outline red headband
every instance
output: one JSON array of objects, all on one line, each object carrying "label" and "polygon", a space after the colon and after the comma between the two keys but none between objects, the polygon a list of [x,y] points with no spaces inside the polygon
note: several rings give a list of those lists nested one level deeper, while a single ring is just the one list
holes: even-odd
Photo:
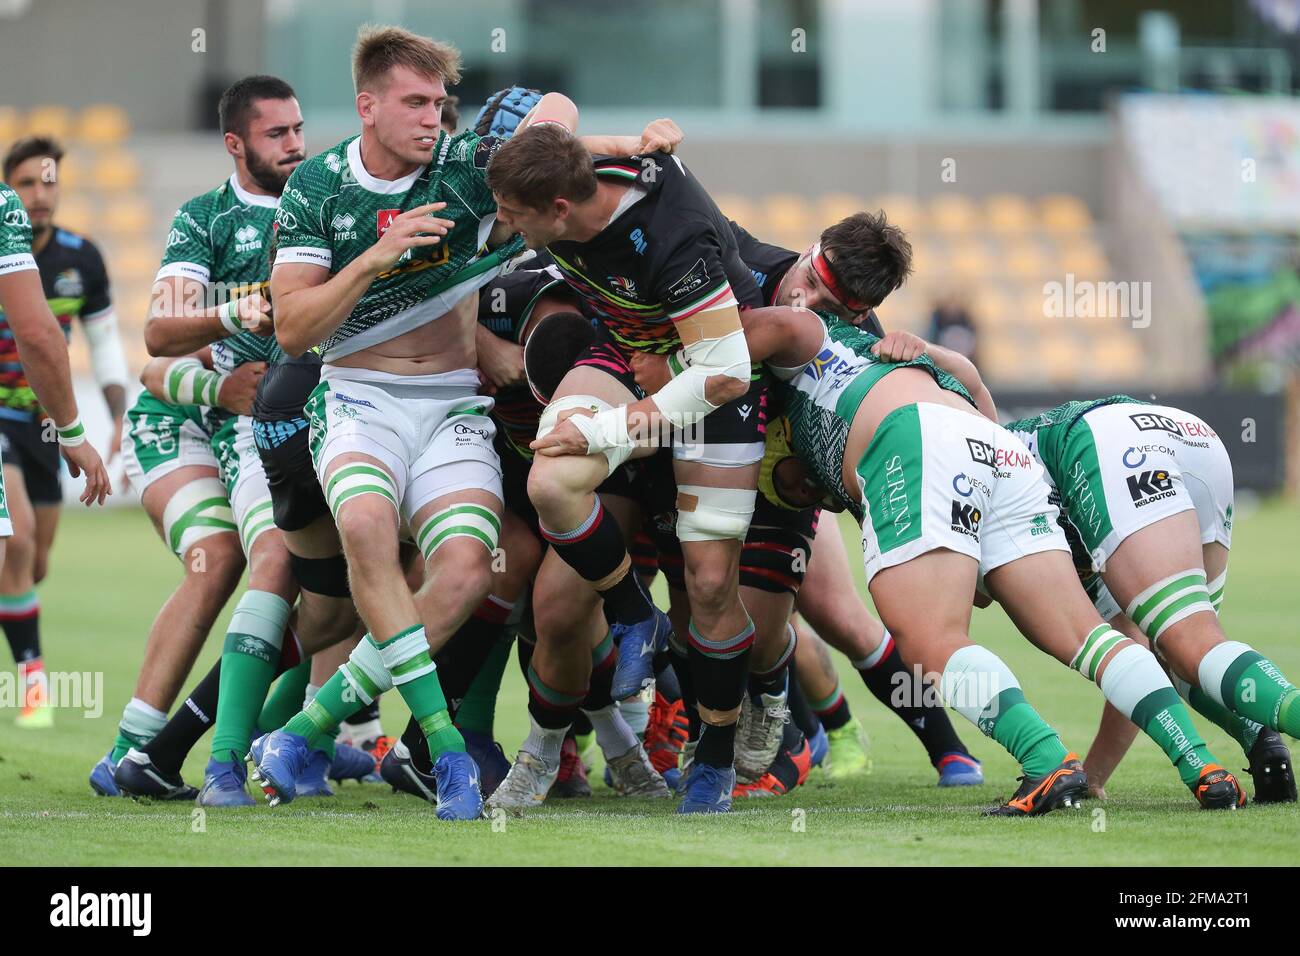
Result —
[{"label": "red headband", "polygon": [[870,306],[853,298],[842,288],[833,271],[830,263],[821,251],[820,242],[812,247],[812,255],[811,259],[813,267],[819,277],[834,297],[847,308],[856,313],[861,313],[869,310]]}]

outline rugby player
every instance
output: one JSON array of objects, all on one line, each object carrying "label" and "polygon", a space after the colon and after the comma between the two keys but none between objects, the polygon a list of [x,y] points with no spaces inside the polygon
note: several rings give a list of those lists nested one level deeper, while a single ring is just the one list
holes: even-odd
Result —
[{"label": "rugby player", "polygon": [[[735,783],[734,741],[755,630],[736,590],[740,550],[753,511],[758,465],[762,457],[764,382],[752,381],[737,306],[762,304],[758,286],[739,258],[729,227],[710,199],[675,157],[662,151],[627,160],[593,156],[566,132],[545,127],[517,135],[500,150],[488,174],[502,220],[521,231],[530,248],[547,248],[567,282],[578,291],[614,342],[630,350],[669,351],[686,342],[691,371],[655,399],[668,427],[700,426],[699,441],[679,442],[673,450],[678,499],[677,537],[682,540],[692,617],[689,654],[703,727],[681,812],[725,812]],[[634,691],[652,679],[651,656],[664,648],[671,625],[640,588],[616,518],[602,507],[594,491],[633,450],[625,406],[607,407],[572,393],[551,403],[533,449],[542,452],[529,475],[529,492],[553,551],[603,596],[605,614],[621,632],[620,664],[629,680],[615,679],[615,697],[630,683]],[[583,405],[600,408],[596,415],[573,415]]]},{"label": "rugby player", "polygon": [[[501,222],[483,176],[498,142],[469,132],[449,138],[439,128],[446,83],[459,79],[459,55],[453,47],[393,27],[363,28],[353,54],[353,74],[362,132],[303,164],[291,177],[278,210],[279,247],[271,284],[277,307],[276,334],[285,352],[297,354],[319,344],[324,362],[320,383],[307,406],[313,459],[347,556],[352,594],[369,633],[312,703],[266,742],[256,773],[273,805],[294,798],[293,782],[316,738],[383,691],[396,686],[422,728],[433,760],[440,819],[476,818],[483,810],[477,768],[451,718],[432,657],[491,591],[491,560],[500,536],[500,469],[492,444],[491,399],[479,395],[474,344],[476,294],[523,246]],[[399,525],[407,522],[425,559],[424,584],[412,598],[398,558]],[[567,97],[548,93],[525,122],[574,128],[578,113]]]},{"label": "rugby player", "polygon": [[[50,310],[32,247],[32,229],[28,215],[17,193],[0,181],[0,309],[18,349],[21,370],[37,402],[53,422],[53,433],[47,440],[56,441],[73,477],[87,476],[80,499],[84,504],[101,503],[112,493],[107,471],[97,452],[86,439],[73,392],[64,331]],[[3,476],[0,472],[0,571],[3,567],[5,540],[12,535],[12,524],[5,500]]]},{"label": "rugby player", "polygon": [[[744,316],[750,349],[785,386],[792,444],[820,485],[862,521],[865,570],[869,589],[884,622],[905,653],[927,672],[941,673],[944,699],[1015,756],[1026,772],[1017,794],[991,812],[1001,815],[1036,815],[1081,800],[1088,792],[1082,764],[1024,698],[1016,678],[998,657],[968,640],[970,610],[977,583],[1000,602],[1032,643],[1099,684],[1105,697],[1121,711],[1133,716],[1162,749],[1203,808],[1236,808],[1245,802],[1237,779],[1214,761],[1183,705],[1151,653],[1102,622],[1078,583],[1034,458],[1015,437],[980,416],[993,408],[986,389],[972,397],[957,379],[921,356],[902,362],[883,362],[873,350],[880,339],[833,319],[828,324],[803,309]],[[799,496],[801,480],[784,493]]]},{"label": "rugby player", "polygon": [[[35,587],[45,578],[61,505],[59,446],[45,435],[44,413],[25,377],[14,341],[0,312],[0,440],[8,481],[7,509],[14,527],[0,579],[0,621],[20,672],[23,704],[16,721],[20,728],[50,727],[53,719],[44,678],[39,625],[40,606]],[[61,192],[58,172],[64,149],[51,138],[39,136],[15,141],[4,158],[2,179],[15,191],[26,210],[32,230],[32,249],[49,307],[69,338],[75,317],[87,337],[95,380],[102,390],[113,424],[112,450],[117,448],[125,406],[126,364],[109,291],[109,282],[102,255],[91,240],[54,224]]]},{"label": "rugby player", "polygon": [[[1062,502],[1062,521],[1076,546],[1076,567],[1099,614],[1135,643],[1153,648],[1166,664],[1175,689],[1194,709],[1230,734],[1247,756],[1258,802],[1295,802],[1296,790],[1290,752],[1278,732],[1300,735],[1300,692],[1274,663],[1245,643],[1228,638],[1220,621],[1232,532],[1234,487],[1231,462],[1221,439],[1205,421],[1184,410],[1118,395],[1099,399],[1068,402],[1007,425],[1042,464],[1054,495]],[[1109,704],[1085,765],[1094,788],[1101,789],[1134,737],[1126,716]],[[969,387],[984,388],[976,369],[955,353],[901,332],[881,344],[881,350],[900,358],[927,353],[941,367],[960,372]]]}]

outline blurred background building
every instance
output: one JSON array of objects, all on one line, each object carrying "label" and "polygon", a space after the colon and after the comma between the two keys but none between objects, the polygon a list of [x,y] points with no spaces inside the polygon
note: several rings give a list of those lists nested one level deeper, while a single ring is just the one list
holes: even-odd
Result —
[{"label": "blurred background building", "polygon": [[1207,398],[1227,424],[1249,416],[1257,422],[1259,461],[1238,462],[1239,477],[1264,488],[1280,485],[1297,428],[1287,429],[1285,397],[1300,357],[1300,0],[1137,2],[1124,0],[663,0],[611,5],[603,0],[164,0],[0,0],[0,149],[19,134],[53,133],[68,142],[61,224],[90,233],[105,249],[131,357],[137,368],[146,360],[140,331],[170,215],[180,202],[226,178],[231,168],[216,131],[215,99],[228,82],[251,71],[280,74],[300,92],[311,153],[356,131],[348,53],[361,22],[392,22],[456,43],[465,58],[460,107],[468,122],[489,92],[514,82],[563,91],[579,102],[584,131],[635,132],[650,118],[670,114],[688,133],[682,156],[726,211],[764,240],[802,250],[826,225],[855,210],[882,208],[912,237],[917,273],[879,312],[886,326],[929,333],[942,316],[961,316],[948,331],[970,345],[990,383],[1007,395],[1084,397],[1113,390]]}]

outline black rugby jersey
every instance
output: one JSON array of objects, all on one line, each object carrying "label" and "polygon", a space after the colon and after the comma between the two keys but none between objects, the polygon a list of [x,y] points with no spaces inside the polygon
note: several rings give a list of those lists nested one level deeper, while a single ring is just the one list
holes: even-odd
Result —
[{"label": "black rugby jersey", "polygon": [[675,156],[657,152],[643,156],[594,158],[595,172],[601,180],[621,180],[641,185],[647,192],[619,214],[598,234],[587,242],[558,241],[547,247],[561,275],[579,294],[588,310],[624,349],[665,354],[682,347],[673,323],[697,313],[734,304],[744,309],[763,305],[763,296],[751,272],[742,261],[730,225],[703,188]]}]

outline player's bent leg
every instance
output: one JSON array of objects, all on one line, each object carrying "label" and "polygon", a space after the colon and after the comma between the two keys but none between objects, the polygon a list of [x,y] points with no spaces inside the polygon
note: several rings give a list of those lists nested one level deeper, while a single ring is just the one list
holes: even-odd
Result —
[{"label": "player's bent leg", "polygon": [[[1138,732],[1138,727],[1107,700],[1104,705],[1097,732],[1084,760],[1085,771],[1088,775],[1090,796],[1102,800],[1106,799],[1105,785],[1130,747]],[[1138,645],[1150,648],[1145,636],[1123,613],[1118,613],[1107,621],[1110,627]]]},{"label": "player's bent leg", "polygon": [[739,596],[754,625],[754,639],[746,693],[742,696],[741,711],[737,723],[735,746],[735,769],[739,783],[754,783],[768,771],[779,751],[785,725],[790,718],[787,705],[789,670],[796,650],[797,635],[789,623],[795,596],[787,591],[768,591],[741,585]]},{"label": "player's bent leg", "polygon": [[1107,700],[1145,732],[1164,751],[1184,782],[1204,808],[1235,808],[1245,801],[1237,780],[1219,765],[1198,733],[1184,705],[1151,652],[1111,628],[1101,618],[1082,589],[1067,551],[1047,550],[1002,564],[986,573],[985,586],[999,600],[1015,625],[1031,642],[1099,686]]},{"label": "player's bent leg", "polygon": [[39,626],[39,605],[33,574],[37,546],[35,512],[27,493],[23,469],[6,462],[3,466],[6,502],[12,529],[0,575],[0,621],[18,670],[22,704],[15,723],[21,728],[32,729],[53,726],[53,712],[48,697],[48,686],[41,649]]},{"label": "player's bent leg", "polygon": [[35,584],[39,584],[48,576],[50,555],[62,512],[61,503],[46,503],[32,502],[35,514],[36,550],[33,566],[33,579]]}]

